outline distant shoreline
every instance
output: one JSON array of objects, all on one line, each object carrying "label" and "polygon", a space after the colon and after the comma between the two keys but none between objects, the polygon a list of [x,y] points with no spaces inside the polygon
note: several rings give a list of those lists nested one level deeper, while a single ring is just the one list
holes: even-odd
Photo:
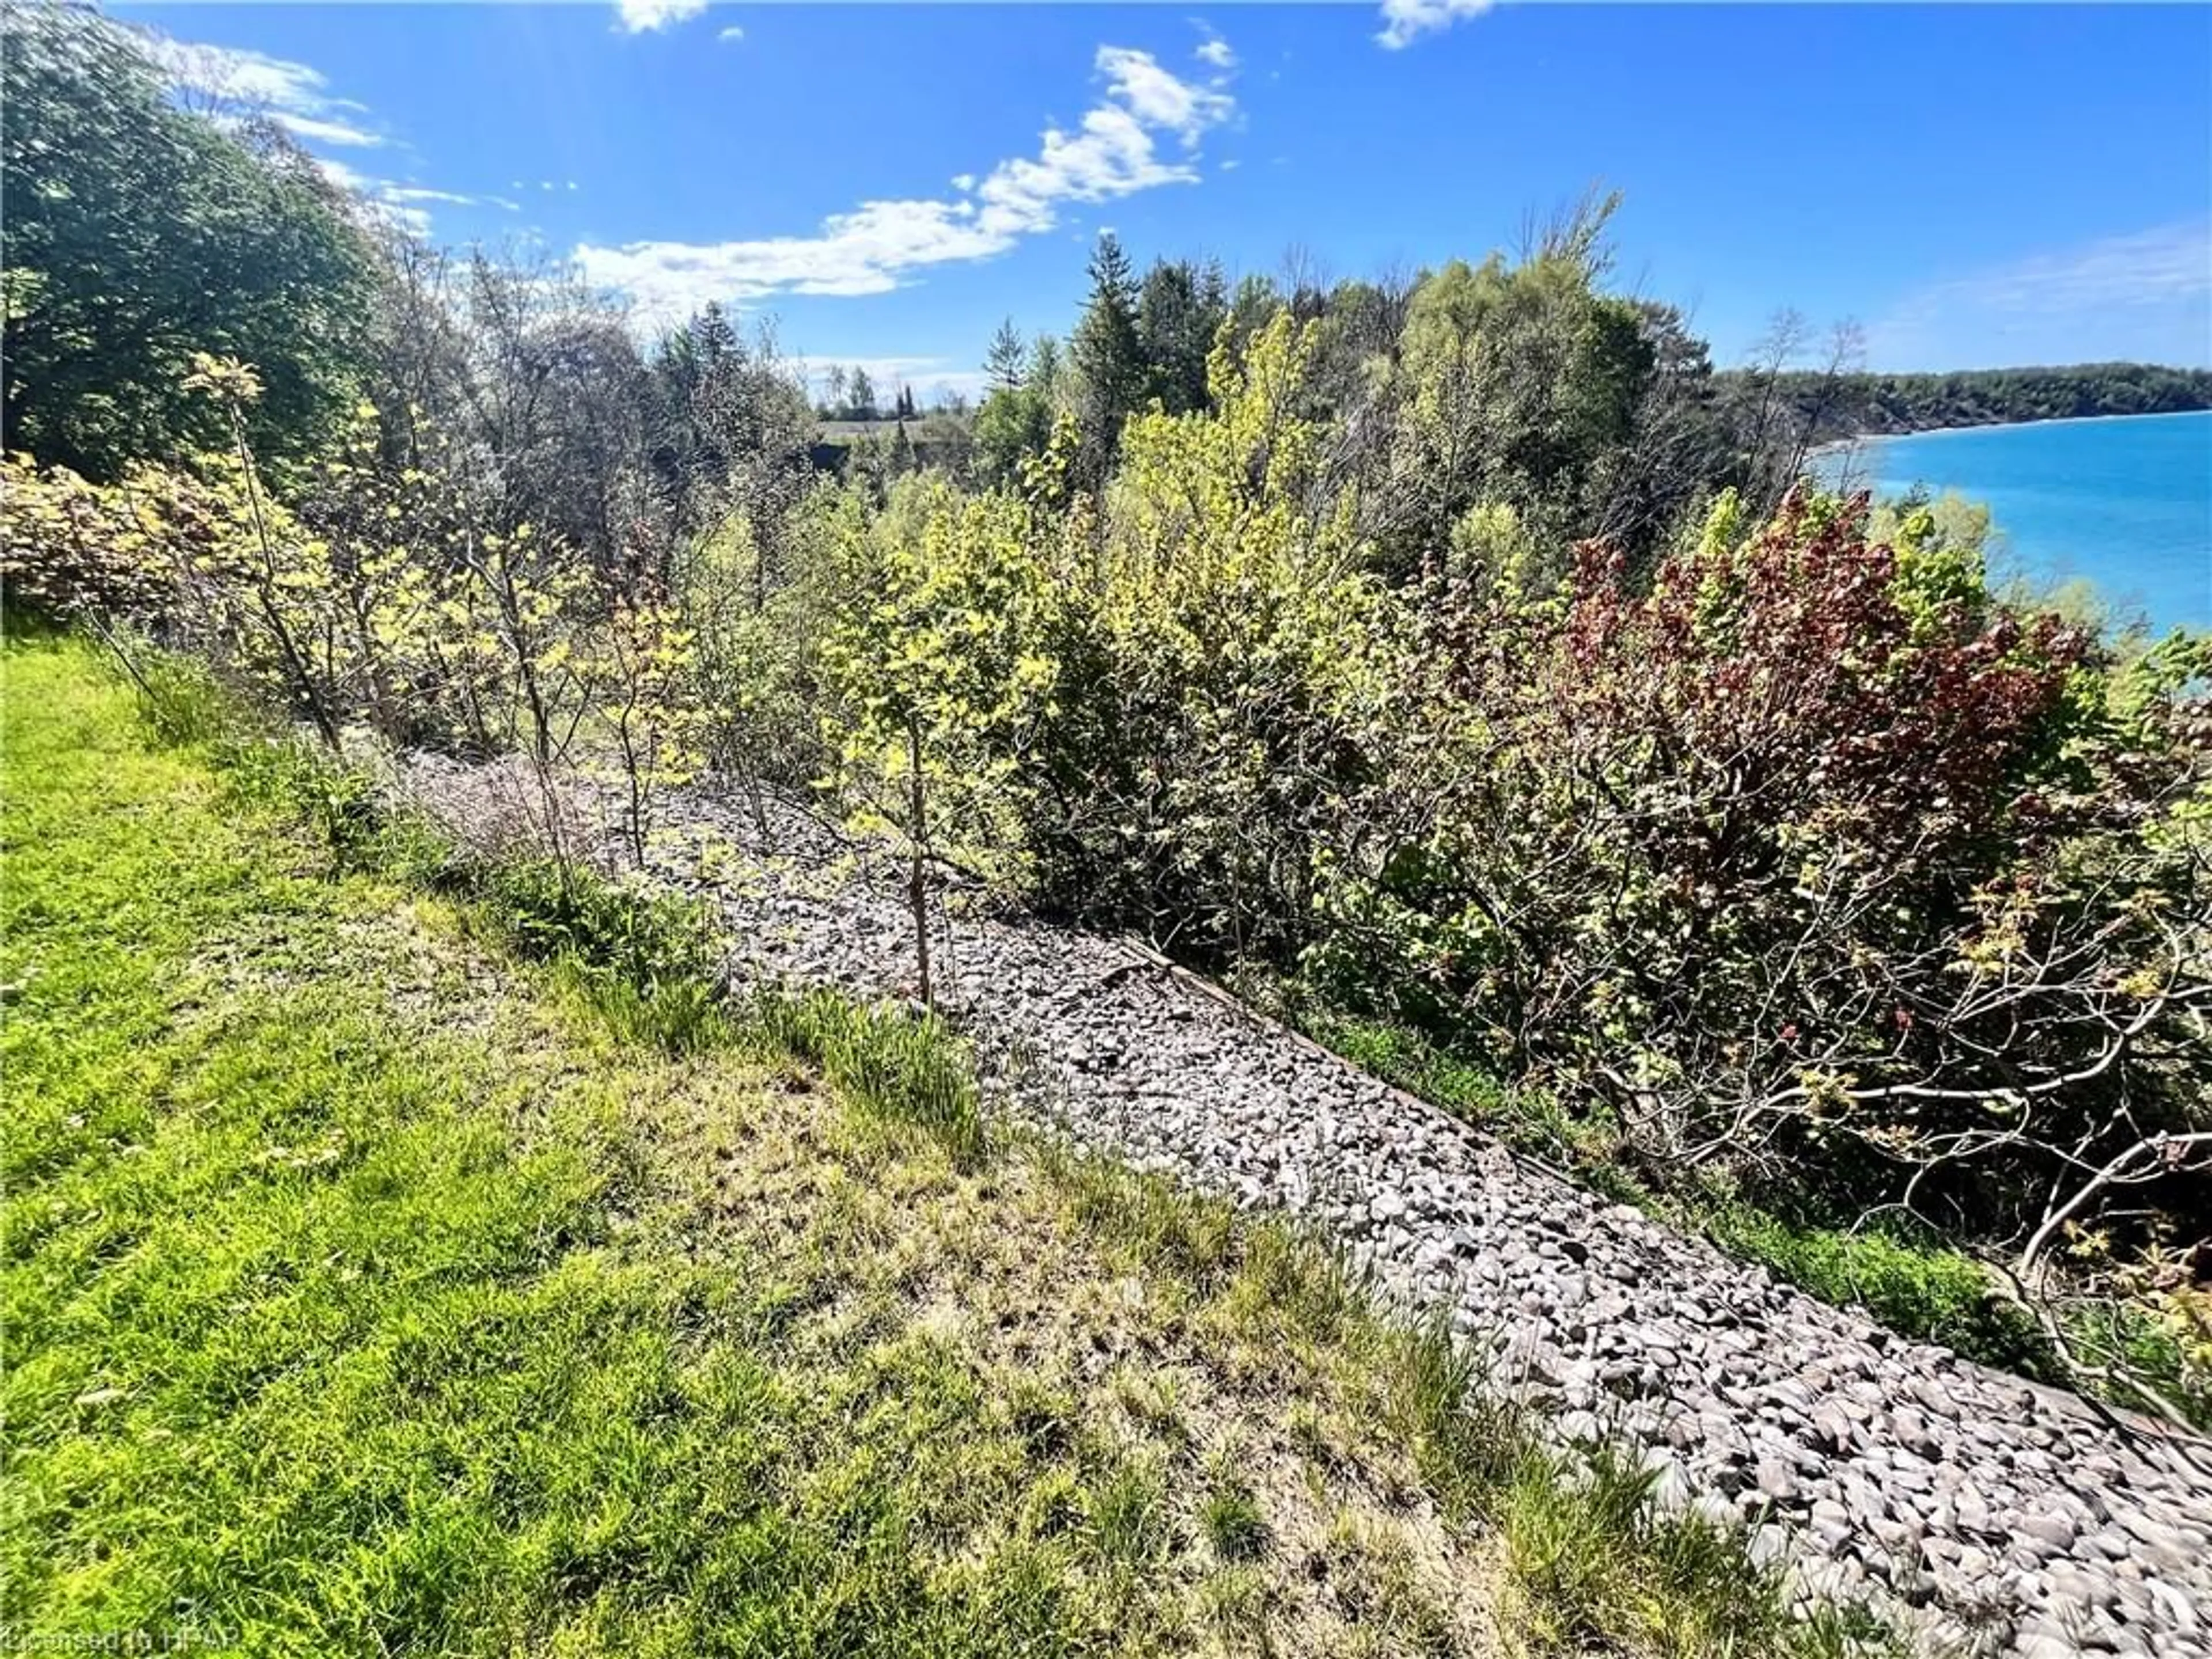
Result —
[{"label": "distant shoreline", "polygon": [[1956,425],[1918,427],[1881,432],[1862,432],[1817,444],[1807,452],[1807,459],[1869,443],[2021,428],[2190,417],[2212,413],[2212,410],[2179,410],[2008,421],[1993,421]]},{"label": "distant shoreline", "polygon": [[[2212,437],[2212,410],[2157,411],[2188,418],[2158,420],[2151,414],[2061,417],[2042,422],[1993,422],[1909,433],[1868,434],[1827,447],[1805,469],[1817,488],[1893,500],[1916,490],[1955,496],[1988,509],[1992,535],[1984,548],[1990,572],[2021,578],[2029,594],[2045,594],[2068,583],[2087,583],[2111,627],[2120,631],[2139,620],[2150,638],[2182,628],[2212,634],[2207,574],[2212,568],[2212,490],[2204,469]],[[1891,447],[1887,439],[1931,437],[1942,431],[1979,431],[1983,439],[1973,445]],[[2029,439],[2026,428],[2080,428]],[[2006,429],[2021,429],[2023,436],[1998,441]]]}]

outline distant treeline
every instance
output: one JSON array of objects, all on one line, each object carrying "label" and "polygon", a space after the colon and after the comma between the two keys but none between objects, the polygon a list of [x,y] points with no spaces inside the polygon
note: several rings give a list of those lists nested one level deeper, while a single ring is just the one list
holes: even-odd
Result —
[{"label": "distant treeline", "polygon": [[[2069,418],[2178,412],[2212,408],[2212,371],[2136,363],[2095,364],[1901,374],[1790,371],[1776,377],[1775,391],[1811,429],[1814,442],[1853,436]],[[1717,375],[1718,380],[1749,383],[1758,377],[1753,370]]]}]

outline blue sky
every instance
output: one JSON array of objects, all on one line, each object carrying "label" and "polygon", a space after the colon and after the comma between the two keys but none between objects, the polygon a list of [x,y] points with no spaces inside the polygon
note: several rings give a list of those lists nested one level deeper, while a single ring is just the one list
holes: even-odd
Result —
[{"label": "blue sky", "polygon": [[1723,363],[1739,361],[1777,307],[1865,325],[1873,366],[1899,369],[2127,358],[2212,364],[2212,8],[2179,6],[1582,6],[1402,0],[1328,5],[722,5],[682,0],[562,4],[114,5],[114,14],[205,50],[173,54],[181,75],[264,103],[335,169],[449,242],[532,239],[633,297],[644,326],[713,296],[775,321],[785,349],[810,359],[856,361],[922,388],[968,386],[997,321],[1059,331],[1080,302],[1089,242],[1110,226],[1136,255],[1214,255],[1233,272],[1276,270],[1294,245],[1339,276],[1508,246],[1522,221],[1600,182],[1626,195],[1615,227],[1620,283],[1689,308]]}]

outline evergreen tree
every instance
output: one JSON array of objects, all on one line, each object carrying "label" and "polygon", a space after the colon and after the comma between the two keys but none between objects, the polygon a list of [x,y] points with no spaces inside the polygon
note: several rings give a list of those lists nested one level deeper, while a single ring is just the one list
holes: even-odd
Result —
[{"label": "evergreen tree", "polygon": [[740,355],[741,349],[736,331],[720,302],[709,301],[693,319],[688,328],[695,354],[703,370],[709,371],[729,358]]},{"label": "evergreen tree", "polygon": [[1207,400],[1207,362],[1216,332],[1228,313],[1224,286],[1218,266],[1200,271],[1188,262],[1156,261],[1145,279],[1138,307],[1138,325],[1147,374],[1147,393],[1171,413],[1185,413],[1205,407]]},{"label": "evergreen tree", "polygon": [[985,361],[987,383],[992,391],[1017,391],[1023,386],[1028,365],[1028,349],[1012,318],[1004,319],[991,341]]},{"label": "evergreen tree", "polygon": [[1073,339],[1073,358],[1080,380],[1078,419],[1083,444],[1078,466],[1081,485],[1094,489],[1102,484],[1116,451],[1123,422],[1140,406],[1147,393],[1149,373],[1139,325],[1139,289],[1127,255],[1113,234],[1101,234],[1090,264],[1091,296]]},{"label": "evergreen tree", "polygon": [[1033,341],[1028,362],[1028,371],[1024,385],[1040,396],[1052,413],[1060,394],[1065,353],[1058,339],[1048,334],[1041,334]]}]

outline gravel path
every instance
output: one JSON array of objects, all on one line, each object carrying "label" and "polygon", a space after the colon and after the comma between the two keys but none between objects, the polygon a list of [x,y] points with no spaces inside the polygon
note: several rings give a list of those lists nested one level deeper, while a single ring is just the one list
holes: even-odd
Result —
[{"label": "gravel path", "polygon": [[[1014,1061],[1014,1103],[1090,1145],[1208,1189],[1299,1214],[1340,1240],[1387,1293],[1417,1309],[1444,1308],[1464,1336],[1491,1346],[1498,1379],[1545,1402],[1564,1436],[1617,1435],[1646,1449],[1666,1501],[1748,1525],[1756,1553],[1787,1559],[1806,1593],[1867,1596],[1909,1615],[1936,1647],[2046,1659],[2079,1652],[2212,1656],[2212,1445],[1900,1338],[1528,1163],[1461,1121],[1389,1089],[1127,945],[1032,921],[976,915],[936,934],[939,1002],[995,1060]],[[806,814],[771,802],[762,823],[750,808],[693,792],[665,809],[672,830],[655,873],[720,905],[739,975],[838,986],[871,996],[910,994],[914,973],[908,918],[887,869],[869,870]],[[419,757],[405,768],[409,791],[459,830],[497,840],[515,833],[513,775]]]}]

